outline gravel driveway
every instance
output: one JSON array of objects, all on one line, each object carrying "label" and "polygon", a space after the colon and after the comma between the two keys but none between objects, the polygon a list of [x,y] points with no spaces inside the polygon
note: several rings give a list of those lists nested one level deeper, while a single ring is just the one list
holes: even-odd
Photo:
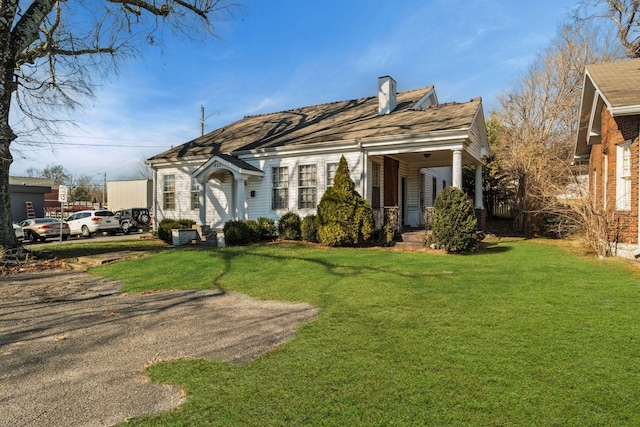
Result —
[{"label": "gravel driveway", "polygon": [[55,270],[41,273],[24,273],[0,278],[0,426],[109,426],[135,416],[169,409],[182,403],[185,397],[180,388],[149,383],[144,368],[153,362],[179,358],[218,358],[231,361],[246,361],[261,355],[290,338],[301,323],[314,320],[318,310],[307,304],[255,300],[242,295],[213,291],[161,292],[138,294],[121,294],[119,283],[68,270]]}]

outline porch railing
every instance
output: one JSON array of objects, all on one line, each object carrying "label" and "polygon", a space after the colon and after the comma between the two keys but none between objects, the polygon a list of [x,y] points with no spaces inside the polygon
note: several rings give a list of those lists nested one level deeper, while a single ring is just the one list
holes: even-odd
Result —
[{"label": "porch railing", "polygon": [[375,227],[378,231],[383,228],[388,224],[391,224],[396,232],[400,232],[399,210],[399,206],[390,206],[388,207],[374,208],[373,211],[374,215]]},{"label": "porch railing", "polygon": [[431,228],[431,223],[434,211],[434,207],[425,207],[424,209],[423,207],[422,217],[425,230],[430,230]]}]

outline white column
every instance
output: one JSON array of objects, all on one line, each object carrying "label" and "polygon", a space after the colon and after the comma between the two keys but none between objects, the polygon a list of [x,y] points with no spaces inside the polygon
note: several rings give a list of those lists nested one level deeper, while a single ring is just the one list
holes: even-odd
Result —
[{"label": "white column", "polygon": [[235,179],[236,185],[236,219],[245,220],[245,177],[241,177]]},{"label": "white column", "polygon": [[462,150],[453,150],[453,158],[452,177],[453,183],[452,181],[452,186],[459,189],[462,189]]},{"label": "white column", "polygon": [[475,171],[475,209],[483,209],[483,190],[482,173],[483,169],[482,164],[477,164]]}]

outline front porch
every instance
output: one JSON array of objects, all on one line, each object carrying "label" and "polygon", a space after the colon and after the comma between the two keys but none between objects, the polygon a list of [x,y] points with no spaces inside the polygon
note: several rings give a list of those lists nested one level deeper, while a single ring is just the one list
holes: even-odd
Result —
[{"label": "front porch", "polygon": [[429,229],[435,201],[444,188],[451,186],[462,189],[464,165],[473,165],[475,169],[475,196],[473,201],[480,229],[484,228],[484,213],[482,189],[482,162],[464,150],[452,150],[422,151],[414,153],[408,153],[369,155],[371,173],[366,195],[373,209],[377,230],[390,223],[394,225],[398,233],[404,228],[414,228]]}]

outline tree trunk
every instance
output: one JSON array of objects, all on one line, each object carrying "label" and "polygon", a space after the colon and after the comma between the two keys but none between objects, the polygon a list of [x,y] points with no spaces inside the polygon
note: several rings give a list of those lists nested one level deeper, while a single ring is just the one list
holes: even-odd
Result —
[{"label": "tree trunk", "polygon": [[10,44],[7,39],[9,34],[3,33],[0,37],[5,40],[0,40],[0,246],[5,249],[16,249],[20,244],[15,235],[12,224],[12,212],[11,208],[9,180],[10,169],[13,159],[10,150],[10,144],[17,138],[9,123],[9,115],[11,103],[11,98],[14,87],[13,75],[15,66],[14,56],[11,51]]}]

